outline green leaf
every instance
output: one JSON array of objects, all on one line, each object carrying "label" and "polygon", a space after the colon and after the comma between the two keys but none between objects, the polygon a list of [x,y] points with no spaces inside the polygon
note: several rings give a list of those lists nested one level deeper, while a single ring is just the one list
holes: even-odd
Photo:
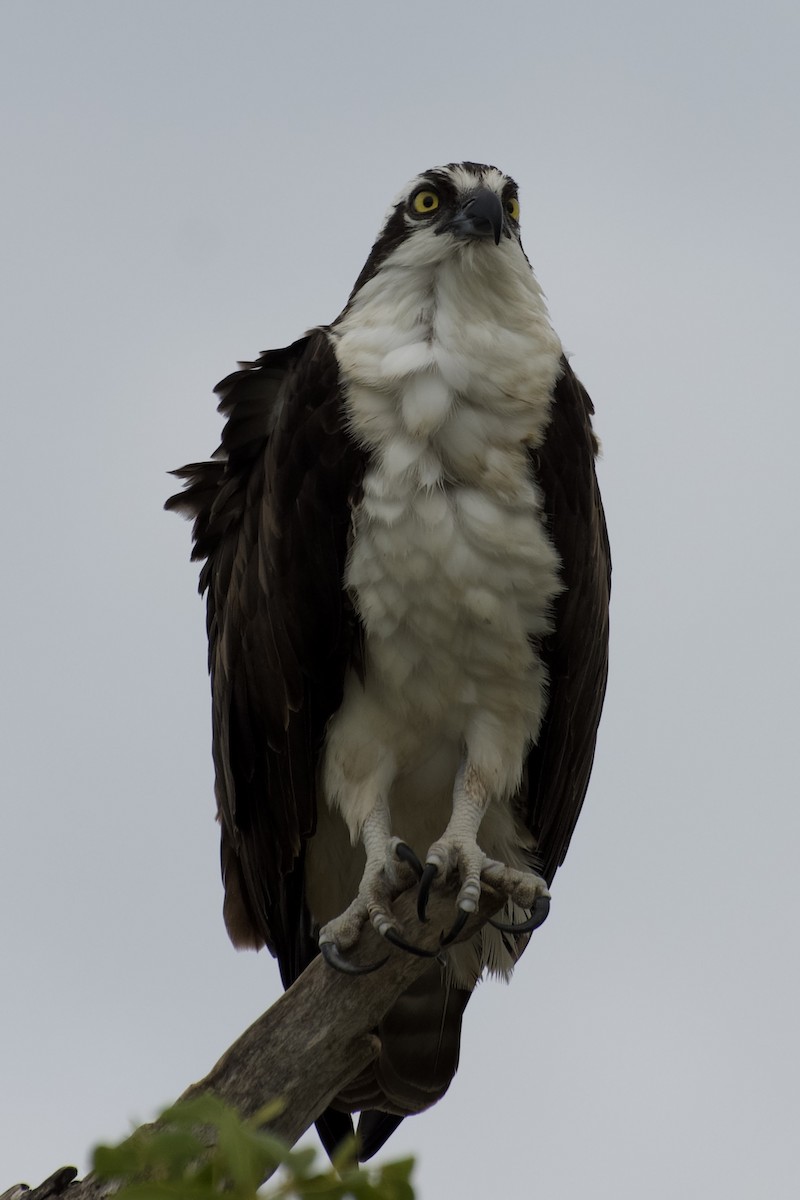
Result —
[{"label": "green leaf", "polygon": [[116,1146],[99,1145],[93,1150],[92,1169],[101,1179],[124,1177],[133,1173],[137,1170],[140,1162],[139,1148],[134,1135]]},{"label": "green leaf", "polygon": [[208,1157],[209,1150],[194,1134],[187,1130],[166,1129],[157,1131],[147,1142],[143,1142],[141,1148],[144,1165],[158,1168],[166,1172],[167,1178],[180,1178],[189,1167]]},{"label": "green leaf", "polygon": [[[273,1118],[282,1107],[280,1103],[267,1104],[254,1117],[244,1120],[234,1108],[206,1094],[173,1104],[162,1113],[155,1126],[141,1127],[115,1147],[98,1146],[94,1153],[94,1170],[101,1179],[116,1178],[123,1184],[115,1200],[219,1200],[223,1194],[231,1200],[287,1200],[291,1197],[325,1200],[414,1200],[410,1180],[413,1158],[386,1165],[379,1171],[358,1170],[354,1165],[354,1143],[340,1149],[335,1161],[341,1177],[333,1169],[314,1174],[315,1150],[309,1147],[293,1150],[263,1127],[265,1121]],[[285,1177],[266,1191],[258,1192],[262,1180],[280,1165]],[[210,1133],[215,1144],[207,1144]]]},{"label": "green leaf", "polygon": [[339,1174],[357,1167],[357,1160],[358,1140],[354,1133],[342,1142],[337,1148],[334,1154],[332,1162],[334,1168]]},{"label": "green leaf", "polygon": [[284,1100],[280,1098],[276,1098],[264,1105],[249,1119],[248,1123],[254,1127],[260,1127],[268,1124],[285,1110],[286,1104]]},{"label": "green leaf", "polygon": [[203,1187],[198,1187],[184,1181],[161,1182],[145,1181],[124,1186],[115,1195],[115,1200],[220,1200],[220,1190],[209,1184]]},{"label": "green leaf", "polygon": [[232,1115],[240,1119],[236,1109],[210,1093],[204,1093],[189,1099],[180,1100],[163,1110],[158,1119],[160,1123],[184,1126],[207,1125],[215,1128]]},{"label": "green leaf", "polygon": [[323,1175],[319,1175],[295,1182],[293,1191],[298,1197],[307,1198],[324,1198],[324,1200],[342,1200],[348,1194],[346,1185],[331,1171]]},{"label": "green leaf", "polygon": [[247,1124],[243,1124],[234,1114],[230,1113],[219,1125],[217,1153],[219,1169],[241,1192],[255,1192],[268,1172],[286,1160],[290,1152],[284,1143],[273,1137],[254,1130]]}]

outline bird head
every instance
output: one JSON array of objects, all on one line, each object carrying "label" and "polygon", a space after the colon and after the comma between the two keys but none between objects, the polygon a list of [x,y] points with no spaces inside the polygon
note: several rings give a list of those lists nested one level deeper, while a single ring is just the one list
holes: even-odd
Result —
[{"label": "bird head", "polygon": [[395,203],[394,214],[401,213],[410,238],[416,236],[422,228],[429,230],[437,237],[448,235],[457,242],[491,239],[497,246],[502,236],[509,238],[518,237],[519,205],[516,183],[495,168],[478,164],[464,163],[430,170],[411,182]]},{"label": "bird head", "polygon": [[417,176],[402,190],[390,209],[368,259],[355,285],[351,298],[384,267],[431,267],[457,255],[485,255],[502,251],[502,243],[513,253],[523,256],[519,238],[520,210],[517,183],[494,166],[464,162],[431,169]]}]

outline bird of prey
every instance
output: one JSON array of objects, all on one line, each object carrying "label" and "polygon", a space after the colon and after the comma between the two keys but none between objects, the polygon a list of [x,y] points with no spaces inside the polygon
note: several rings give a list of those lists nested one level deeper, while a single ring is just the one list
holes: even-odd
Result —
[{"label": "bird of prey", "polygon": [[[414,929],[397,926],[391,902],[417,876],[422,920],[431,883],[448,875],[458,882],[452,925],[438,955],[380,1023],[380,1057],[335,1099],[316,1125],[329,1152],[352,1128],[351,1113],[359,1112],[360,1157],[373,1155],[405,1116],[425,1109],[443,1096],[457,1068],[462,1015],[472,990],[484,972],[507,977],[547,908],[550,883],[566,852],[587,789],[607,676],[610,561],[604,516],[596,479],[592,403],[565,358],[520,238],[520,205],[515,181],[494,167],[466,162],[424,171],[395,200],[341,315],[289,345],[244,364],[217,387],[225,429],[214,457],[175,471],[186,486],[167,505],[194,518],[194,552],[207,605],[215,764],[226,926],[236,947],[270,948],[288,987],[321,948],[333,968],[359,970],[347,956],[368,920],[388,940],[414,951]],[[508,899],[497,921],[464,942],[451,944],[479,899],[484,881]]]}]

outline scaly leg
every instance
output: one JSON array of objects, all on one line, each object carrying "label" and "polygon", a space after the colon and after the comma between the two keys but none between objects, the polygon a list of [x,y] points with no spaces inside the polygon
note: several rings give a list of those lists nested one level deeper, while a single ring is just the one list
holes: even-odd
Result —
[{"label": "scaly leg", "polygon": [[405,942],[399,934],[391,909],[392,901],[415,880],[422,876],[422,867],[417,857],[408,845],[391,834],[389,805],[385,798],[375,806],[362,826],[361,837],[366,854],[366,864],[356,897],[344,911],[321,928],[319,936],[319,947],[328,964],[347,973],[361,974],[379,968],[386,960],[359,967],[348,962],[343,956],[357,941],[368,920],[380,935],[393,944],[410,952],[427,957],[433,955]]},{"label": "scaly leg", "polygon": [[457,899],[458,914],[452,928],[442,939],[442,944],[447,945],[457,936],[471,913],[475,912],[480,901],[482,880],[503,894],[520,907],[533,912],[531,920],[524,925],[507,927],[513,932],[528,932],[545,919],[549,902],[549,894],[545,880],[532,872],[518,870],[488,857],[477,843],[478,830],[489,803],[488,793],[478,771],[465,760],[459,768],[454,786],[452,815],[442,837],[429,848],[420,885],[418,901],[418,914],[421,921],[426,921],[426,912],[430,889],[434,879],[445,878],[453,870],[458,872],[461,884]]}]

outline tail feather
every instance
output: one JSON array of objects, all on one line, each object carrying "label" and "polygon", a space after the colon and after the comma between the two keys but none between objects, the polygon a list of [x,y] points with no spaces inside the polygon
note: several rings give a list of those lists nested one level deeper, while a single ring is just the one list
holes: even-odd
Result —
[{"label": "tail feather", "polygon": [[429,1107],[443,1096],[455,1075],[459,1059],[462,1016],[471,992],[453,987],[447,980],[437,963],[402,995],[380,1024],[379,1029],[382,1050],[375,1064],[375,1072],[380,1088],[393,1103],[389,1111],[418,1112]]},{"label": "tail feather", "polygon": [[444,1095],[455,1074],[459,1059],[461,1023],[471,992],[453,985],[436,963],[401,995],[376,1029],[382,1047],[377,1059],[342,1090],[332,1102],[338,1111],[361,1112],[358,1131],[361,1144],[360,1157],[365,1160],[377,1151],[405,1117],[430,1107]]},{"label": "tail feather", "polygon": [[368,1110],[361,1113],[359,1118],[357,1131],[358,1143],[358,1155],[359,1161],[364,1162],[368,1160],[378,1152],[391,1135],[403,1121],[404,1117],[375,1110]]},{"label": "tail feather", "polygon": [[332,1159],[339,1146],[349,1138],[354,1136],[353,1121],[349,1115],[327,1108],[317,1119],[315,1123],[318,1134],[328,1157]]}]

